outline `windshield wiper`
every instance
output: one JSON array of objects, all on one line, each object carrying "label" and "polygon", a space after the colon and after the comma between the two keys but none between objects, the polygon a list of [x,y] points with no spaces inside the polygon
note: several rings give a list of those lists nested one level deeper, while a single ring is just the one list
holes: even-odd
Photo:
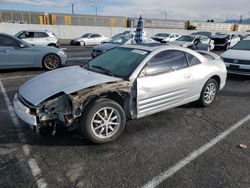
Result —
[{"label": "windshield wiper", "polygon": [[111,71],[107,69],[97,65],[92,65],[92,67],[102,70],[103,72],[111,76],[114,76]]}]

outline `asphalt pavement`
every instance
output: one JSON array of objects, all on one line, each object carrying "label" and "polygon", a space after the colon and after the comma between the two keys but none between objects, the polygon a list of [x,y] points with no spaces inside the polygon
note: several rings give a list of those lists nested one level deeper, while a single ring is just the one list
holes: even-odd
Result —
[{"label": "asphalt pavement", "polygon": [[[0,187],[72,187],[123,188],[142,187],[153,181],[156,176],[161,182],[158,187],[170,188],[174,187],[181,188],[250,188],[250,120],[241,121],[250,115],[250,77],[229,75],[226,86],[219,94],[214,104],[207,108],[201,108],[193,103],[159,113],[140,119],[127,122],[126,127],[122,135],[114,142],[102,145],[96,145],[89,142],[84,138],[80,130],[70,132],[60,129],[55,136],[38,136],[24,122],[15,120],[11,106],[14,95],[23,83],[33,77],[44,72],[42,69],[0,70],[0,174]],[[88,62],[87,57],[90,57],[90,47],[81,47],[63,46],[71,59],[67,65],[82,65]],[[214,140],[214,145],[201,152],[200,148],[202,148]],[[242,143],[249,147],[244,149],[238,146]],[[223,138],[223,132],[233,130]],[[232,129],[233,125],[238,128]],[[6,103],[10,99],[10,104]]]}]

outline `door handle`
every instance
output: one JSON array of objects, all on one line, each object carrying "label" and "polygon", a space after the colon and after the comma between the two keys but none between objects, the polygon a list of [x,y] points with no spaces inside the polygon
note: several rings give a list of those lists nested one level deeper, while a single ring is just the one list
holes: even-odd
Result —
[{"label": "door handle", "polygon": [[186,74],[185,73],[184,78],[189,79],[191,76],[191,74]]}]

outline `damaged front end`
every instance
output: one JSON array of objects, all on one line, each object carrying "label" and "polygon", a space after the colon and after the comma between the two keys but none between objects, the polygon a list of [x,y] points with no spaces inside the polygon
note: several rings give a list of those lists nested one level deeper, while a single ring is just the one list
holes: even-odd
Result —
[{"label": "damaged front end", "polygon": [[18,116],[27,123],[36,127],[36,129],[38,132],[44,129],[50,129],[52,134],[55,134],[57,124],[61,124],[70,129],[74,129],[78,127],[78,120],[87,105],[92,101],[100,96],[105,97],[115,97],[119,98],[119,102],[123,104],[124,108],[131,112],[131,108],[132,98],[130,93],[131,87],[131,83],[128,81],[117,81],[119,82],[108,83],[95,86],[78,91],[70,94],[66,94],[62,92],[50,97],[37,106],[36,107],[31,104],[21,96],[17,94],[14,100],[14,104],[15,110]]}]

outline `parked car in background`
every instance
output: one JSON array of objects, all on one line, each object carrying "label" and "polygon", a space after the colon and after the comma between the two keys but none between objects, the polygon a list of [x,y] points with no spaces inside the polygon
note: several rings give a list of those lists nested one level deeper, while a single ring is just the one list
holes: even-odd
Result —
[{"label": "parked car in background", "polygon": [[115,37],[121,36],[125,35],[134,34],[134,31],[126,30],[128,31],[125,31],[121,33],[119,33],[113,36],[112,38]]},{"label": "parked car in background", "polygon": [[202,50],[209,51],[213,49],[215,47],[212,44],[214,43],[210,41],[212,40],[210,39],[206,36],[200,35],[184,35],[172,42],[170,43],[173,44],[189,48],[195,50]]},{"label": "parked car in background", "polygon": [[18,116],[28,124],[35,126],[37,130],[51,129],[55,132],[56,123],[59,122],[69,128],[80,128],[87,139],[96,143],[105,143],[115,140],[123,131],[125,126],[126,120],[140,118],[185,104],[195,101],[199,101],[200,106],[208,106],[212,104],[216,98],[217,92],[225,86],[226,78],[226,70],[225,65],[218,55],[207,52],[201,52],[207,56],[204,56],[192,50],[173,45],[146,44],[144,45],[128,45],[112,49],[93,59],[83,67],[77,66],[67,67],[45,73],[33,78],[21,86],[14,98],[14,108]]},{"label": "parked car in background", "polygon": [[58,39],[54,33],[48,31],[40,30],[25,30],[21,31],[14,35],[16,36],[16,37],[30,44],[35,45],[50,46],[55,47],[59,47]]},{"label": "parked car in background", "polygon": [[104,41],[108,39],[109,38],[102,35],[93,33],[87,33],[82,36],[78,38],[76,38],[72,40],[71,40],[70,44],[73,45],[81,45],[79,46],[92,45],[100,44]]},{"label": "parked car in background", "polygon": [[208,51],[213,50],[215,47],[214,40],[212,38],[213,32],[201,31],[197,31],[199,32],[195,32],[190,35],[192,35],[205,36],[210,39],[209,42],[209,47]]},{"label": "parked car in background", "polygon": [[191,34],[192,35],[199,35],[208,36],[206,37],[211,38],[213,34],[212,32],[204,31],[198,31]]},{"label": "parked car in background", "polygon": [[159,42],[164,43],[175,41],[176,39],[180,37],[180,35],[175,33],[158,33],[152,37],[151,38]]},{"label": "parked car in background", "polygon": [[214,39],[215,47],[225,49],[223,50],[227,50],[232,47],[236,44],[241,40],[239,36],[236,34],[232,33],[228,34],[222,33],[216,33],[212,35],[212,36],[213,41]]},{"label": "parked car in background", "polygon": [[246,34],[243,38],[243,39],[248,38],[250,38],[250,34]]},{"label": "parked car in background", "polygon": [[[130,35],[135,35],[136,32],[134,31],[128,30],[126,31],[125,31],[121,33],[119,33],[113,36],[112,38],[119,36]],[[142,36],[146,37],[147,35],[146,31],[144,29],[142,32]]]},{"label": "parked car in background", "polygon": [[[105,42],[105,43],[95,46],[92,50],[91,54],[93,58],[111,49],[122,45],[137,44],[135,40],[134,39],[135,35],[131,34],[126,34],[128,35],[119,35],[111,38],[111,40]],[[153,43],[159,43],[151,38],[143,36],[142,39],[142,44]]]},{"label": "parked car in background", "polygon": [[49,70],[55,69],[65,64],[67,60],[67,56],[64,51],[61,50],[57,48],[45,46],[35,46],[28,43],[13,36],[6,34],[0,33],[0,69],[14,69],[19,68],[36,67],[40,67]]},{"label": "parked car in background", "polygon": [[228,72],[229,73],[245,75],[250,75],[250,38],[245,38],[239,42],[233,47],[227,51],[221,54],[221,56],[226,65]]}]

